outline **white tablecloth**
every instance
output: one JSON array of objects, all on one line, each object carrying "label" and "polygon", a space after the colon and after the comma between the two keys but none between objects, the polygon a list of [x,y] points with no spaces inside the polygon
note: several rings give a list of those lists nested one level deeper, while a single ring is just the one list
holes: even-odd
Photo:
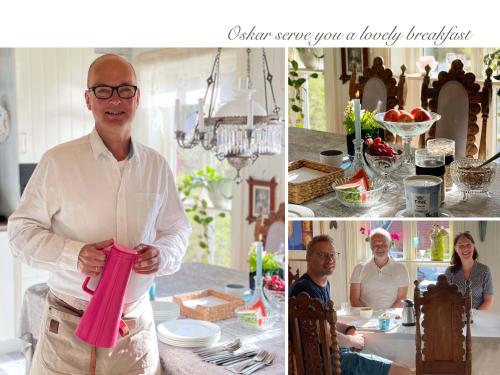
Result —
[{"label": "white tablecloth", "polygon": [[[231,283],[240,284],[248,286],[248,274],[244,272],[226,268],[199,263],[184,263],[179,271],[173,275],[163,276],[156,279],[157,288],[157,296],[161,298],[183,293],[210,288],[217,289],[224,291],[224,285]],[[235,318],[216,322],[221,328],[221,342],[233,340],[238,337],[242,339],[243,348],[267,350],[276,354],[273,365],[261,370],[256,374],[281,375],[285,373],[285,339],[284,320],[271,330],[262,332],[243,328]],[[190,349],[180,348],[164,344],[159,342],[160,357],[164,374],[183,375],[231,374],[222,367],[202,362]],[[21,335],[32,336],[34,345],[39,336],[45,299],[48,289],[47,284],[37,284],[27,289],[24,297],[21,316]]]},{"label": "white tablecloth", "polygon": [[[486,311],[478,311],[471,326],[472,340],[472,373],[475,375],[490,375],[500,373],[500,315]],[[405,327],[401,325],[387,332],[358,330],[365,336],[365,347],[364,352],[375,354],[410,368],[415,368],[415,358],[416,354],[415,337],[415,327]],[[355,310],[348,316],[339,313],[338,318],[339,322],[359,326],[367,321],[361,318]],[[374,318],[378,315],[374,313]]]}]

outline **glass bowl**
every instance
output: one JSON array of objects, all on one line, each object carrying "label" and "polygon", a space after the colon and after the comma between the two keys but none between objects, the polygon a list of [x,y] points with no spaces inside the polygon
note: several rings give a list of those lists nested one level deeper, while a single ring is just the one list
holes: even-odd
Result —
[{"label": "glass bowl", "polygon": [[450,168],[451,176],[458,189],[464,193],[464,199],[473,193],[488,193],[488,189],[495,179],[496,171],[496,163],[489,163],[488,165],[484,166],[479,169],[475,168],[485,161],[481,160],[469,158],[464,159],[458,159],[451,163]]},{"label": "glass bowl", "polygon": [[270,309],[267,312],[267,316],[257,316],[257,314],[252,314],[248,308],[249,307],[240,307],[235,309],[236,316],[239,322],[243,327],[254,330],[263,331],[271,329],[279,319],[279,314]]},{"label": "glass bowl", "polygon": [[267,298],[272,307],[276,309],[279,312],[284,311],[285,302],[286,298],[285,291],[278,291],[269,289],[265,286],[263,289],[265,297]]},{"label": "glass bowl", "polygon": [[333,181],[332,187],[336,194],[336,198],[345,206],[351,208],[360,209],[369,208],[378,203],[385,189],[385,185],[383,179],[376,179],[373,181],[371,189],[363,192],[355,191],[347,191],[343,189],[338,189],[337,186],[347,183],[349,179],[347,178],[343,178]]},{"label": "glass bowl", "polygon": [[365,149],[365,157],[367,162],[369,166],[373,168],[375,171],[384,176],[390,173],[396,169],[402,164],[403,158],[403,146],[396,144],[389,144],[396,153],[392,156],[371,155]]},{"label": "glass bowl", "polygon": [[431,116],[431,120],[420,122],[392,122],[384,120],[385,112],[375,114],[375,119],[381,124],[388,130],[392,133],[404,137],[412,137],[426,132],[431,127],[434,122],[438,121],[442,116],[433,112],[429,112]]}]

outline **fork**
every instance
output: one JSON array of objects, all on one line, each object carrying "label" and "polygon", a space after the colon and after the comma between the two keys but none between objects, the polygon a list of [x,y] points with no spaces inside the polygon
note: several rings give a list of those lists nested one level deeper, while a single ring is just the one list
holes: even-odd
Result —
[{"label": "fork", "polygon": [[268,355],[269,354],[267,351],[263,350],[258,352],[256,356],[250,359],[245,362],[234,368],[234,372],[238,373],[242,373],[242,371],[249,367],[253,366],[255,363],[259,363],[263,361]]},{"label": "fork", "polygon": [[271,365],[274,360],[276,356],[274,353],[269,353],[269,354],[265,360],[252,366],[248,369],[244,369],[246,370],[241,374],[248,375],[249,375],[267,366]]},{"label": "fork", "polygon": [[231,352],[235,351],[241,347],[241,343],[240,339],[236,339],[236,340],[225,345],[217,346],[217,347],[197,349],[192,352],[197,354],[201,357],[206,356],[225,351]]}]

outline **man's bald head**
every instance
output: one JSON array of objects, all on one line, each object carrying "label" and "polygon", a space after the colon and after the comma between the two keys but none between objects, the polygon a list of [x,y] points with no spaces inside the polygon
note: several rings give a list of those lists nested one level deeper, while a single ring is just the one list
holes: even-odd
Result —
[{"label": "man's bald head", "polygon": [[132,81],[131,84],[136,84],[137,80],[136,79],[136,75],[135,70],[131,64],[127,60],[120,56],[115,54],[105,54],[95,59],[91,64],[88,71],[87,80],[87,87],[89,88],[96,82],[93,82],[96,70],[98,71],[103,65],[112,64],[116,64],[123,66],[125,65],[131,70],[134,83]]}]

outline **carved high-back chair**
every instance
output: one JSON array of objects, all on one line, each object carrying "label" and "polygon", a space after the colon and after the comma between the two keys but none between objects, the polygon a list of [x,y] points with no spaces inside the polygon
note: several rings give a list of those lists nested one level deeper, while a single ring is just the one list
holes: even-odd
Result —
[{"label": "carved high-back chair", "polygon": [[[423,108],[441,114],[441,120],[435,123],[430,129],[427,135],[421,134],[419,141],[419,147],[425,147],[426,139],[439,138],[446,138],[455,140],[455,154],[457,158],[474,157],[485,159],[486,155],[486,145],[487,123],[492,92],[491,67],[486,70],[487,77],[481,90],[480,85],[475,82],[476,78],[473,73],[465,73],[462,62],[458,59],[453,61],[449,72],[441,71],[438,75],[438,79],[430,85],[430,66],[425,66],[426,73],[423,80],[421,91],[421,104]],[[481,137],[479,143],[479,149],[476,145],[476,135],[481,131]],[[482,122],[478,125],[478,113],[482,113]]]},{"label": "carved high-back chair", "polygon": [[[400,110],[404,108],[406,93],[406,79],[405,74],[406,68],[405,64],[401,66],[401,72],[398,83],[393,76],[393,72],[389,68],[385,68],[383,57],[375,57],[371,67],[364,67],[363,75],[358,78],[356,74],[356,64],[354,63],[352,69],[349,86],[349,93],[350,99],[360,98],[362,108],[371,111],[377,110],[384,111],[394,108],[398,106]],[[394,137],[388,132],[386,132],[386,140],[393,141]],[[379,100],[382,103],[381,108],[377,108]]]},{"label": "carved high-back chair", "polygon": [[288,285],[289,287],[296,281],[300,278],[299,269],[297,268],[294,274],[292,271],[292,269],[289,265],[288,270]]},{"label": "carved high-back chair", "polygon": [[[291,348],[288,353],[292,355],[292,360],[289,359],[289,366],[292,365],[290,373],[301,375],[337,375],[341,374],[340,363],[340,359],[335,327],[337,318],[334,308],[331,300],[325,310],[320,299],[311,299],[307,293],[303,292],[296,297],[289,298],[288,307],[289,305],[288,314],[290,334],[289,344]],[[332,350],[330,350],[330,342]]]},{"label": "carved high-back chair", "polygon": [[254,231],[254,239],[257,241],[262,240],[265,246],[264,249],[267,251],[275,252],[279,250],[279,244],[285,245],[286,236],[285,231],[285,204],[281,202],[276,212],[270,212],[267,218],[264,217],[262,208],[256,220]]},{"label": "carved high-back chair", "polygon": [[[435,374],[471,374],[471,332],[470,328],[471,310],[471,297],[470,282],[467,280],[466,295],[462,296],[456,285],[450,285],[445,275],[438,275],[437,285],[430,285],[422,297],[419,288],[419,282],[415,280],[414,298],[416,317],[416,375]],[[466,326],[466,336],[462,335],[464,326]],[[422,329],[420,324],[422,317]],[[466,320],[464,324],[464,315]]]}]

